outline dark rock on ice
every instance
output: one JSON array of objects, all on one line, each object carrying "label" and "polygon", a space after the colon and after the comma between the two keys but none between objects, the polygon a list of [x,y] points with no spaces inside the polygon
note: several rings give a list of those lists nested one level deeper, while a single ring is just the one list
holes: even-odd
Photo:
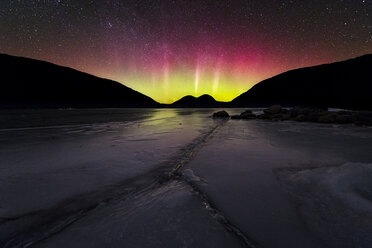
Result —
[{"label": "dark rock on ice", "polygon": [[277,114],[281,112],[282,108],[282,106],[278,105],[274,105],[264,110],[264,113],[267,114]]},{"label": "dark rock on ice", "polygon": [[231,116],[225,111],[217,111],[219,112],[215,112],[213,115],[213,118],[228,118]]},{"label": "dark rock on ice", "polygon": [[318,118],[318,122],[323,123],[335,123],[336,119],[336,118],[335,114],[327,112],[325,113],[324,113]]},{"label": "dark rock on ice", "polygon": [[306,121],[306,115],[304,114],[300,114],[295,117],[295,121],[302,122]]},{"label": "dark rock on ice", "polygon": [[253,111],[247,110],[240,114],[240,118],[243,119],[256,119],[257,117],[256,115],[251,112]]}]

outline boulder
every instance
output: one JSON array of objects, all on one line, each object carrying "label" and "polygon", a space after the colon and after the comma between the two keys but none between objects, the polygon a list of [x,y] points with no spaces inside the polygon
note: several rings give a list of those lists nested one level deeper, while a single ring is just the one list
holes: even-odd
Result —
[{"label": "boulder", "polygon": [[296,106],[289,111],[292,117],[296,117],[298,115],[302,114],[307,116],[312,113],[318,113],[326,111],[325,109],[310,107],[304,107]]},{"label": "boulder", "polygon": [[281,121],[288,120],[292,117],[288,114],[274,114],[276,115],[271,115],[270,117],[272,121]]},{"label": "boulder", "polygon": [[213,118],[228,118],[231,116],[225,111],[217,111],[219,112],[215,112],[213,115]]},{"label": "boulder", "polygon": [[289,114],[290,111],[288,109],[282,108],[280,113],[283,114]]},{"label": "boulder", "polygon": [[266,114],[261,114],[256,117],[259,119],[270,119],[270,116]]},{"label": "boulder", "polygon": [[329,112],[319,116],[318,121],[318,122],[323,123],[335,123],[336,121],[336,115],[332,113],[329,113]]},{"label": "boulder", "polygon": [[256,115],[251,112],[253,111],[248,110],[240,114],[240,118],[243,119],[256,119],[257,117]]},{"label": "boulder", "polygon": [[294,120],[299,122],[303,122],[306,121],[306,115],[302,114],[300,114],[296,116]]},{"label": "boulder", "polygon": [[271,115],[274,114],[279,114],[282,110],[282,106],[278,105],[274,105],[264,110],[264,113],[267,114]]},{"label": "boulder", "polygon": [[291,119],[291,115],[288,113],[283,114],[281,116],[281,120],[290,120]]},{"label": "boulder", "polygon": [[319,112],[315,111],[314,112],[310,112],[307,116],[307,121],[312,122],[318,122],[319,116],[320,116]]},{"label": "boulder", "polygon": [[290,109],[289,113],[290,112],[292,118],[296,118],[297,116],[302,114],[306,115],[310,112],[307,109],[300,107],[297,106],[295,107],[291,109]]},{"label": "boulder", "polygon": [[339,113],[337,114],[335,119],[336,123],[341,124],[346,124],[351,123],[353,122],[353,118],[351,114],[341,114]]},{"label": "boulder", "polygon": [[353,122],[354,123],[357,125],[372,125],[372,112],[356,112],[352,114]]},{"label": "boulder", "polygon": [[250,110],[247,110],[243,112],[239,115],[246,114],[250,114],[254,113]]}]

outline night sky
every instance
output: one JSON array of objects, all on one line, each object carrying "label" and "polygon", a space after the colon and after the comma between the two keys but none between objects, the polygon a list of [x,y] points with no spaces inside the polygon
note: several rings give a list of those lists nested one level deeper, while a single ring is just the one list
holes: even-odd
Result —
[{"label": "night sky", "polygon": [[85,0],[0,0],[0,53],[29,57],[71,67],[99,76],[116,80],[155,99],[160,102],[169,103],[189,94],[196,96],[209,93],[218,100],[229,101],[247,90],[259,81],[290,69],[347,59],[372,52],[372,0],[241,0],[124,0],[120,1],[108,0],[89,1]]}]

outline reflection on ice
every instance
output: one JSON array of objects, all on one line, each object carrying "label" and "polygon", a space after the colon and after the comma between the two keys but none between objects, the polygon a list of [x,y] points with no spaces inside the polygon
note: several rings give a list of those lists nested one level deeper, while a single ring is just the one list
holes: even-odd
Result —
[{"label": "reflection on ice", "polygon": [[27,110],[3,111],[0,123],[0,196],[1,200],[0,217],[15,216],[28,212],[49,207],[69,196],[86,192],[122,181],[151,170],[178,153],[183,147],[201,134],[215,125],[212,119],[208,117],[214,110],[140,109],[121,109],[101,110]]},{"label": "reflection on ice", "polygon": [[[110,109],[106,110],[28,110],[2,111],[0,121],[0,246],[16,244],[35,244],[47,247],[66,247],[66,243],[81,247],[145,247],[184,246],[237,247],[254,243],[259,247],[311,248],[316,247],[369,247],[372,242],[371,208],[372,190],[372,133],[370,128],[293,122],[240,121],[216,120],[210,117],[215,109]],[[242,109],[231,109],[230,114],[242,113]]]}]

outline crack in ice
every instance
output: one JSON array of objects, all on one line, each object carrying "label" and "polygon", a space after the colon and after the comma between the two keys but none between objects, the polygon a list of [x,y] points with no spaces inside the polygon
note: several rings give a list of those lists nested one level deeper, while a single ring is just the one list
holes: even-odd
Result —
[{"label": "crack in ice", "polygon": [[[4,247],[30,247],[55,235],[63,231],[77,221],[83,218],[98,207],[105,203],[106,204],[114,200],[133,197],[155,189],[167,182],[174,180],[184,182],[191,187],[192,191],[199,198],[206,209],[226,230],[241,240],[243,245],[251,248],[255,247],[247,236],[228,220],[221,211],[218,210],[205,193],[200,190],[195,183],[187,179],[180,174],[180,170],[191,160],[202,147],[223,125],[227,121],[221,121],[211,129],[197,138],[183,149],[183,153],[165,164],[158,167],[144,174],[125,181],[119,184],[112,185],[101,190],[77,196],[64,201],[56,206],[50,209],[34,211],[17,216],[0,219],[0,230],[15,222],[20,222],[21,226],[24,224],[23,229],[14,233],[9,233],[6,238],[0,236],[0,244]],[[141,183],[145,180],[145,184]],[[99,201],[94,199],[100,199]]]}]

